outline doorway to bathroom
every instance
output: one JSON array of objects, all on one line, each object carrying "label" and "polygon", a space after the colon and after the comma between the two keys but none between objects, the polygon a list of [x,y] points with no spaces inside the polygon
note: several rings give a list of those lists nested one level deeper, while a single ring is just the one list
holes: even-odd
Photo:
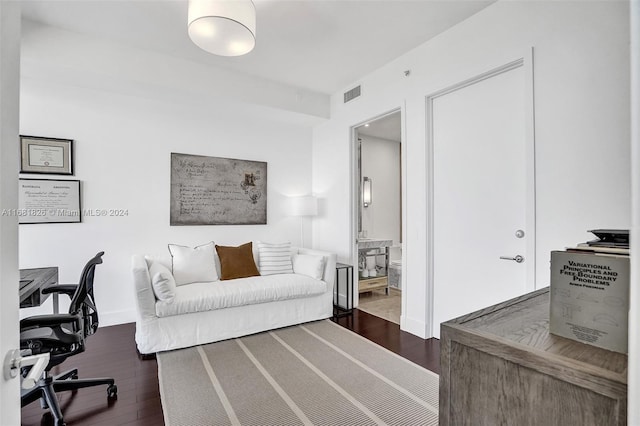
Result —
[{"label": "doorway to bathroom", "polygon": [[354,183],[355,241],[354,256],[357,260],[355,277],[358,309],[400,325],[402,298],[402,276],[403,254],[402,246],[403,226],[402,214],[403,170],[401,110],[396,110],[389,113],[376,117],[353,128],[354,158]]}]

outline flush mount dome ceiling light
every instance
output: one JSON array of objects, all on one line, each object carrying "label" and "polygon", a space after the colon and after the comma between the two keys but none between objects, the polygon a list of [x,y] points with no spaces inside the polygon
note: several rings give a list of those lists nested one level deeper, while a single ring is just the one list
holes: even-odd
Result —
[{"label": "flush mount dome ceiling light", "polygon": [[207,52],[222,56],[239,56],[250,52],[255,47],[256,20],[255,6],[251,0],[189,0],[188,9],[188,32],[191,39],[196,45]]}]

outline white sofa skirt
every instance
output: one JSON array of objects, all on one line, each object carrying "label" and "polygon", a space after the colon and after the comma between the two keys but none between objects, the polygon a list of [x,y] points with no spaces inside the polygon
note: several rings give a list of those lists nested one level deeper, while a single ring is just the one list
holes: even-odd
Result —
[{"label": "white sofa skirt", "polygon": [[316,296],[234,307],[209,311],[158,318],[148,317],[140,320],[136,328],[136,340],[139,352],[146,354],[203,344],[228,339],[307,322],[328,318],[332,316],[332,292],[327,292]]}]

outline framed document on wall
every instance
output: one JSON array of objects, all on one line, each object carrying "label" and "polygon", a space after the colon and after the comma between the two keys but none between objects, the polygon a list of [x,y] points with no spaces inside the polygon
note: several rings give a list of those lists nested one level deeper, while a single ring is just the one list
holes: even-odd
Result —
[{"label": "framed document on wall", "polygon": [[58,174],[59,175],[73,175],[73,140],[20,135],[21,151],[21,166],[20,173]]},{"label": "framed document on wall", "polygon": [[23,179],[19,179],[19,191],[17,215],[19,219],[19,224],[66,223],[81,223],[80,180]]}]

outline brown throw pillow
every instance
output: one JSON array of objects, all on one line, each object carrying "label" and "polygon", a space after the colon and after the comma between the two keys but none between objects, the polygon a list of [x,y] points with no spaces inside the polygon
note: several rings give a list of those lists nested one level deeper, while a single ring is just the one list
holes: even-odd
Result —
[{"label": "brown throw pillow", "polygon": [[219,246],[215,246],[217,252],[220,260],[221,270],[221,280],[227,280],[255,276],[259,276],[260,274],[257,268],[253,257],[252,248],[252,243],[250,242],[237,247]]}]

